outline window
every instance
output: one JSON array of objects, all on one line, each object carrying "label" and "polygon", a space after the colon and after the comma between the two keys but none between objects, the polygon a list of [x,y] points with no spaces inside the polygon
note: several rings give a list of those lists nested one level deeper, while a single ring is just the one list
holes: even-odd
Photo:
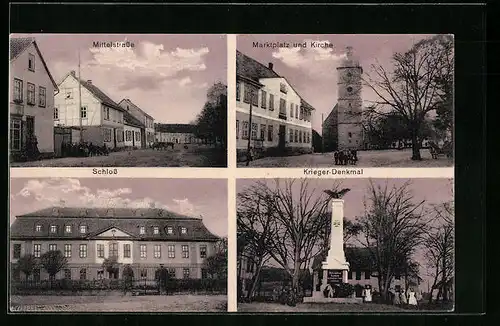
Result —
[{"label": "window", "polygon": [[140,257],[142,258],[146,258],[147,256],[147,248],[145,244],[141,244],[140,247]]},{"label": "window", "polygon": [[247,273],[251,273],[253,272],[253,268],[254,264],[253,264],[252,260],[248,259],[246,262],[246,271]]},{"label": "window", "polygon": [[114,242],[113,242],[109,244],[109,253],[108,257],[118,257],[118,243]]},{"label": "window", "polygon": [[300,111],[300,118],[299,116],[300,120],[304,120],[304,110],[301,106]]},{"label": "window", "polygon": [[200,258],[206,258],[207,256],[207,246],[205,245],[201,245],[200,248]]},{"label": "window", "polygon": [[244,87],[244,102],[246,103],[250,103],[255,106],[258,106],[258,93],[256,93],[256,89],[254,87],[247,84],[245,84]]},{"label": "window", "polygon": [[135,134],[135,141],[140,141],[141,135],[141,133],[136,131]]},{"label": "window", "polygon": [[30,53],[28,59],[28,69],[31,71],[35,71],[35,57],[34,55]]},{"label": "window", "polygon": [[19,259],[21,256],[21,244],[14,244],[13,249],[13,258],[15,259]]},{"label": "window", "polygon": [[168,273],[170,278],[175,278],[176,276],[176,272],[175,268],[168,268]]},{"label": "window", "polygon": [[348,132],[348,137],[351,138],[352,137],[352,133],[350,132]]},{"label": "window", "polygon": [[361,271],[356,271],[356,280],[361,280]]},{"label": "window", "polygon": [[23,102],[23,81],[19,79],[14,79],[14,102],[21,103]]},{"label": "window", "polygon": [[161,245],[154,245],[154,258],[161,258]]},{"label": "window", "polygon": [[299,106],[297,105],[295,105],[295,117],[298,118],[299,118]]},{"label": "window", "polygon": [[68,99],[72,99],[73,97],[73,93],[72,89],[68,89],[66,90],[66,94],[65,98]]},{"label": "window", "polygon": [[175,258],[175,245],[168,245],[168,258]]},{"label": "window", "polygon": [[71,244],[65,244],[64,247],[64,257],[69,258],[71,258],[72,250],[71,251],[72,247]]},{"label": "window", "polygon": [[182,245],[182,258],[189,258],[189,246],[187,245]]},{"label": "window", "polygon": [[87,232],[87,228],[86,225],[81,225],[80,228],[80,233],[85,234]]},{"label": "window", "polygon": [[66,268],[65,270],[64,268],[64,279],[69,280],[71,280],[71,270]]},{"label": "window", "polygon": [[111,142],[112,138],[112,136],[111,129],[105,128],[103,130],[103,134],[104,142]]},{"label": "window", "polygon": [[280,114],[282,114],[286,115],[286,100],[281,98],[280,101],[280,105],[279,109]]},{"label": "window", "polygon": [[71,225],[66,225],[65,228],[65,232],[67,233],[71,233],[72,232],[72,228]]},{"label": "window", "polygon": [[27,104],[31,105],[35,105],[35,85],[31,83],[28,82],[27,85]]},{"label": "window", "polygon": [[21,150],[21,121],[16,119],[11,119],[10,130],[10,146],[11,150]]},{"label": "window", "polygon": [[159,235],[159,227],[155,226],[154,228],[153,226],[153,234],[157,235],[158,233]]},{"label": "window", "polygon": [[236,120],[236,137],[238,140],[239,136],[239,120]]},{"label": "window", "polygon": [[140,233],[142,235],[146,234],[145,233],[145,227],[144,226],[140,226],[139,234]]},{"label": "window", "polygon": [[124,244],[123,247],[123,254],[124,258],[131,258],[131,248],[130,244]]},{"label": "window", "polygon": [[86,106],[82,106],[81,109],[80,117],[83,118],[87,118],[87,108]]},{"label": "window", "polygon": [[261,124],[260,131],[260,139],[264,141],[265,139],[265,134],[266,126],[265,124]]},{"label": "window", "polygon": [[57,231],[57,226],[55,225],[51,225],[50,228],[50,233],[56,233]]},{"label": "window", "polygon": [[274,109],[274,96],[273,94],[269,94],[269,110],[273,111]]},{"label": "window", "polygon": [[261,107],[265,109],[267,105],[267,95],[266,91],[262,90],[261,93]]},{"label": "window", "polygon": [[107,107],[102,108],[104,109],[104,120],[110,120],[110,109]]},{"label": "window", "polygon": [[184,279],[188,279],[190,276],[190,272],[189,268],[183,268],[183,277]]},{"label": "window", "polygon": [[290,103],[290,117],[293,118],[294,116],[294,104],[292,103]]},{"label": "window", "polygon": [[298,142],[298,130],[295,130],[294,133],[294,142]]},{"label": "window", "polygon": [[39,104],[38,102],[39,107],[45,107],[46,105],[46,88],[41,86],[39,86]]},{"label": "window", "polygon": [[292,143],[294,139],[294,132],[291,128],[289,131],[289,142]]},{"label": "window", "polygon": [[273,141],[273,125],[269,125],[268,128],[268,141]]},{"label": "window", "polygon": [[169,234],[173,234],[173,228],[169,226],[168,228],[167,226],[167,233]]},{"label": "window", "polygon": [[82,258],[87,258],[87,245],[85,244],[80,244],[79,249],[79,257]]},{"label": "window", "polygon": [[57,244],[49,244],[48,249],[49,247],[49,251],[57,251]]},{"label": "window", "polygon": [[299,143],[302,143],[302,131],[299,131]]},{"label": "window", "polygon": [[365,277],[363,278],[367,279],[370,279],[371,273],[370,271],[365,271]]},{"label": "window", "polygon": [[59,120],[59,112],[57,107],[55,107],[54,110],[54,117],[53,115],[54,120]]},{"label": "window", "polygon": [[201,278],[203,279],[207,279],[208,277],[208,273],[206,269],[204,268],[202,268],[201,271]]},{"label": "window", "polygon": [[238,82],[236,84],[236,100],[239,101],[240,101],[241,88],[241,84],[242,83]]},{"label": "window", "polygon": [[242,136],[243,139],[248,139],[249,127],[249,122],[247,121],[243,121]]},{"label": "window", "polygon": [[257,123],[252,123],[252,129],[251,134],[252,140],[253,140],[257,139],[258,125]]},{"label": "window", "polygon": [[86,280],[87,278],[86,274],[87,276],[87,273],[86,268],[82,268],[81,270],[80,268],[80,280]]},{"label": "window", "polygon": [[104,258],[104,244],[97,244],[97,257],[100,258]]},{"label": "window", "polygon": [[98,270],[97,273],[98,280],[102,280],[104,275],[104,271],[102,270]]},{"label": "window", "polygon": [[186,234],[187,232],[187,228],[185,227],[181,227],[181,234]]},{"label": "window", "polygon": [[128,130],[127,130],[125,134],[125,140],[128,141],[132,141],[132,131]]},{"label": "window", "polygon": [[348,279],[351,280],[352,280],[352,275],[353,277],[352,273],[354,273],[352,271],[348,271]]}]

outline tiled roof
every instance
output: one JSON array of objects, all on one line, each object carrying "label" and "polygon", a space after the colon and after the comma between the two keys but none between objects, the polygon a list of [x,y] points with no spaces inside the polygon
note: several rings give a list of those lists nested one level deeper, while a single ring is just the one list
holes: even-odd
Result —
[{"label": "tiled roof", "polygon": [[124,111],[124,123],[127,125],[143,128],[145,127],[143,123],[126,111]]},{"label": "tiled roof", "polygon": [[10,60],[13,60],[26,50],[31,44],[34,44],[35,48],[50,79],[54,86],[55,90],[58,90],[58,86],[51,74],[45,61],[40,51],[36,42],[35,38],[10,38]]},{"label": "tiled roof", "polygon": [[237,50],[236,61],[236,71],[237,75],[254,80],[254,81],[258,82],[260,78],[281,78],[278,74],[271,69],[255,60],[249,57],[238,51]]},{"label": "tiled roof", "polygon": [[309,110],[315,110],[314,107],[313,107],[302,98],[301,99],[301,106]]},{"label": "tiled roof", "polygon": [[[111,228],[116,228],[128,234],[137,239],[170,241],[215,241],[219,238],[211,233],[204,225],[202,219],[190,217],[161,209],[141,208],[137,209],[123,208],[108,209],[104,208],[73,208],[51,207],[17,217],[11,227],[10,235],[12,239],[63,238],[92,238],[96,235]],[[85,225],[87,229],[87,234],[79,234],[79,225]],[[58,225],[56,234],[49,233],[50,225]],[[68,234],[64,232],[66,225],[72,225],[72,233]],[[35,232],[35,224],[42,224],[42,232]],[[142,236],[139,232],[140,226],[144,226],[146,233]],[[153,234],[153,227],[159,227],[160,234]],[[172,227],[174,234],[167,234],[167,227]],[[186,235],[180,232],[181,226],[187,229]]]},{"label": "tiled roof", "polygon": [[324,119],[323,124],[331,122],[329,121],[331,120],[336,120],[338,112],[338,104],[335,104],[335,105],[326,118]]},{"label": "tiled roof", "polygon": [[155,119],[154,118],[139,107],[129,99],[123,99],[117,104],[121,106],[123,102],[124,102],[128,103],[123,105],[127,105],[135,107],[134,108],[143,113],[143,114],[151,119]]},{"label": "tiled roof", "polygon": [[106,94],[100,89],[92,83],[90,83],[87,81],[81,80],[81,85],[91,92],[95,96],[104,104],[111,107],[121,111],[125,111],[121,107]]},{"label": "tiled roof", "polygon": [[11,38],[10,41],[10,60],[14,59],[15,58],[19,55],[32,44],[35,40],[34,38]]},{"label": "tiled roof", "polygon": [[157,123],[159,124],[155,124],[155,132],[174,133],[194,133],[195,125],[189,124],[163,124]]}]

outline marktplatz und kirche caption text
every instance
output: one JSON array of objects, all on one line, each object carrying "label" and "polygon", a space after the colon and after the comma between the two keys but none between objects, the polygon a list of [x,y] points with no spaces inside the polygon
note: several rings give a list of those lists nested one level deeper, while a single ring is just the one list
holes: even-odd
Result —
[{"label": "marktplatz und kirche caption text", "polygon": [[332,48],[334,47],[332,43],[325,41],[315,41],[293,42],[279,41],[275,42],[258,42],[252,42],[253,48],[269,48],[273,49],[278,48]]}]

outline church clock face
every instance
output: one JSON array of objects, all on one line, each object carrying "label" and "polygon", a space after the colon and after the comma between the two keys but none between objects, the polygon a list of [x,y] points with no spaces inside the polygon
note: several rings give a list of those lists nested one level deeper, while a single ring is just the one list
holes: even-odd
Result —
[{"label": "church clock face", "polygon": [[353,89],[350,85],[348,88],[347,86],[347,89],[348,93],[352,93]]},{"label": "church clock face", "polygon": [[334,222],[333,220],[333,226],[335,227],[339,227],[340,225],[340,221],[339,220],[335,220]]},{"label": "church clock face", "polygon": [[348,72],[347,75],[347,77],[350,77],[348,78],[352,77],[352,73],[350,72]]}]

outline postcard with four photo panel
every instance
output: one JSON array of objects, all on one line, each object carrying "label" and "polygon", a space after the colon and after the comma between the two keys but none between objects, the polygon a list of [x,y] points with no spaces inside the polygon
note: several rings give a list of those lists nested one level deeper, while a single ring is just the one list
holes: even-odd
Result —
[{"label": "postcard with four photo panel", "polygon": [[141,312],[152,313],[374,313],[449,312],[455,309],[455,236],[454,143],[455,37],[448,34],[81,34],[36,34],[10,34],[9,113],[10,215],[8,227],[9,307],[11,313]]}]

